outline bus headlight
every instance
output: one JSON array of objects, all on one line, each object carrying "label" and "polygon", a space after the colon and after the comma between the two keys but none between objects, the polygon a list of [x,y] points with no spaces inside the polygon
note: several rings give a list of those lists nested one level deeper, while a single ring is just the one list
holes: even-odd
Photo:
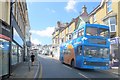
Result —
[{"label": "bus headlight", "polygon": [[83,63],[86,64],[86,62]]}]

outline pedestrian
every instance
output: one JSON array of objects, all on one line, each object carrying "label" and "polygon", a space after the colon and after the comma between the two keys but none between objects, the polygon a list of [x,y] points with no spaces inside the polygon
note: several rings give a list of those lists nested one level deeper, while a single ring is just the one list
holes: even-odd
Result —
[{"label": "pedestrian", "polygon": [[35,55],[32,53],[31,57],[32,65],[34,64]]}]

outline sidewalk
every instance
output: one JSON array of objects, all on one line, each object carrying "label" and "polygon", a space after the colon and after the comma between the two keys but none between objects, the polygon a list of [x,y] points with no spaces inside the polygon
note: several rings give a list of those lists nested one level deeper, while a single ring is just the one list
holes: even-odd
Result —
[{"label": "sidewalk", "polygon": [[111,67],[113,68],[109,70],[109,72],[115,74],[115,75],[119,75],[120,77],[120,70],[119,72],[120,69],[117,67]]},{"label": "sidewalk", "polygon": [[28,78],[33,80],[33,79],[37,78],[37,76],[39,72],[39,62],[37,61],[35,61],[34,65],[30,67],[30,71],[28,65],[29,65],[28,62],[24,62],[20,64],[22,65],[18,66],[13,72],[11,77],[10,75],[10,78],[7,80],[14,80],[24,78],[24,79],[28,79]]}]

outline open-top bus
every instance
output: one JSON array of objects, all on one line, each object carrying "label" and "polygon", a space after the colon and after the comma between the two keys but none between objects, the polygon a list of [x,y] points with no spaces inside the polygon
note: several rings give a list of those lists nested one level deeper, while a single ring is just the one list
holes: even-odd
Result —
[{"label": "open-top bus", "polygon": [[85,69],[98,69],[105,70],[109,69],[109,61],[110,45],[110,41],[109,37],[110,37],[109,27],[104,25],[96,24],[90,24],[86,23],[82,25],[79,25],[78,29],[75,30],[72,34],[72,39],[62,44],[61,43],[60,50],[60,61],[63,63],[71,65],[73,67],[75,67]]}]

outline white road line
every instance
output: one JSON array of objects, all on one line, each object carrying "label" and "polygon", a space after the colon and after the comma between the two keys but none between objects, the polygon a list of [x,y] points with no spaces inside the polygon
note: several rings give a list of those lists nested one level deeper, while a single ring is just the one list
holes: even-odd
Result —
[{"label": "white road line", "polygon": [[77,74],[84,76],[82,77],[89,78],[81,73],[79,73]]},{"label": "white road line", "polygon": [[67,67],[69,66],[64,65],[66,68],[71,69],[73,68]]}]

